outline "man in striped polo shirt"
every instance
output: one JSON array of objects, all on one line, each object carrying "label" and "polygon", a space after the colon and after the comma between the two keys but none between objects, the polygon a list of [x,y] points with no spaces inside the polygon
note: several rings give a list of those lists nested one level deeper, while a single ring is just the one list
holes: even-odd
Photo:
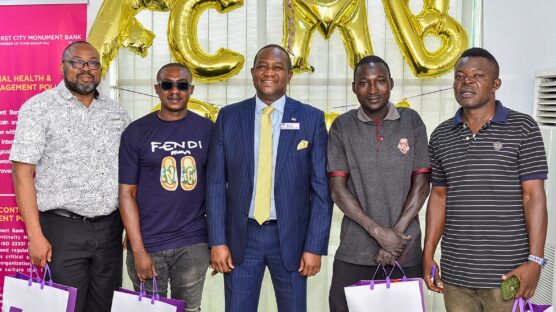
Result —
[{"label": "man in striped polo shirt", "polygon": [[[423,269],[427,286],[434,291],[443,293],[447,311],[510,311],[514,300],[502,301],[500,287],[501,281],[515,274],[522,283],[516,297],[529,298],[533,296],[544,260],[544,249],[547,227],[547,214],[544,184],[548,171],[543,141],[537,124],[530,116],[506,108],[494,96],[501,84],[498,63],[488,51],[478,48],[473,48],[464,52],[456,64],[453,88],[457,102],[461,105],[455,116],[439,125],[431,135],[429,149],[432,165],[432,190],[427,209],[425,241],[423,255]],[[437,244],[442,236],[440,265],[442,281],[438,270],[431,276],[435,263],[433,258]]]}]

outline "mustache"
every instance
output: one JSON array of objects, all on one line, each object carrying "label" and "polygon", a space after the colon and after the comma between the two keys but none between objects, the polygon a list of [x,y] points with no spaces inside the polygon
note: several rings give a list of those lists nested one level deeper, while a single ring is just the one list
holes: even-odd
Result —
[{"label": "mustache", "polygon": [[87,76],[94,79],[94,75],[93,75],[88,71],[84,72],[83,72],[76,75],[76,77]]}]

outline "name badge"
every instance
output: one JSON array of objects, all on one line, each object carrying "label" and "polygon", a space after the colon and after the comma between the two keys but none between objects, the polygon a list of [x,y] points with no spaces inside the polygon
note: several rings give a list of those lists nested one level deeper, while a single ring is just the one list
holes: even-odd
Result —
[{"label": "name badge", "polygon": [[299,130],[300,128],[300,123],[281,123],[281,129],[284,130]]}]

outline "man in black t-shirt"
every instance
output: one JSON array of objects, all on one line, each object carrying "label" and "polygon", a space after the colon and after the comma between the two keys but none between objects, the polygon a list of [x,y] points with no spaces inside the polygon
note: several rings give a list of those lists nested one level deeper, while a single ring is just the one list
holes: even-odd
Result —
[{"label": "man in black t-shirt", "polygon": [[[172,63],[164,66],[159,70],[155,87],[161,101],[160,111],[149,114],[131,123],[122,135],[119,157],[120,210],[128,238],[127,268],[129,276],[137,291],[140,282],[156,277],[158,290],[161,296],[166,296],[168,283],[170,281],[172,298],[184,300],[186,311],[200,311],[203,284],[210,260],[207,242],[207,229],[205,215],[205,170],[213,123],[209,120],[187,110],[187,103],[194,89],[190,71],[181,64]],[[149,291],[152,283],[145,283]]]}]

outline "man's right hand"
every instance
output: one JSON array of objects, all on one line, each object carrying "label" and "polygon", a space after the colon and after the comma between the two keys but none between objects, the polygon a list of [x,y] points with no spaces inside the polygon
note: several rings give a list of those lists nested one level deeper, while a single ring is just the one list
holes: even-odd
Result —
[{"label": "man's right hand", "polygon": [[[440,277],[440,272],[438,264],[431,258],[427,257],[423,257],[423,272],[424,280],[428,288],[433,291],[439,293],[443,293],[443,284]],[[436,268],[434,271],[434,277],[432,274],[434,265]]]},{"label": "man's right hand", "polygon": [[211,246],[211,268],[216,271],[220,273],[229,273],[234,267],[232,260],[231,253],[227,245],[220,245],[216,246]]},{"label": "man's right hand", "polygon": [[29,256],[32,264],[41,268],[44,268],[47,262],[51,262],[52,258],[52,249],[51,245],[47,239],[42,235],[38,235],[30,238],[29,239],[28,247],[29,251]]},{"label": "man's right hand", "polygon": [[404,233],[400,233],[390,228],[380,227],[375,230],[375,232],[373,236],[377,241],[380,246],[387,252],[396,258],[400,256],[407,245],[411,239],[411,235],[405,235]]},{"label": "man's right hand", "polygon": [[376,255],[373,257],[373,261],[378,264],[382,264],[383,266],[388,265],[395,265],[396,258],[394,257],[389,253],[384,250],[385,249],[380,248]]},{"label": "man's right hand", "polygon": [[157,276],[156,268],[151,256],[145,250],[133,253],[135,270],[137,274],[138,278],[141,282],[145,282],[146,280],[151,279],[155,276]]}]

